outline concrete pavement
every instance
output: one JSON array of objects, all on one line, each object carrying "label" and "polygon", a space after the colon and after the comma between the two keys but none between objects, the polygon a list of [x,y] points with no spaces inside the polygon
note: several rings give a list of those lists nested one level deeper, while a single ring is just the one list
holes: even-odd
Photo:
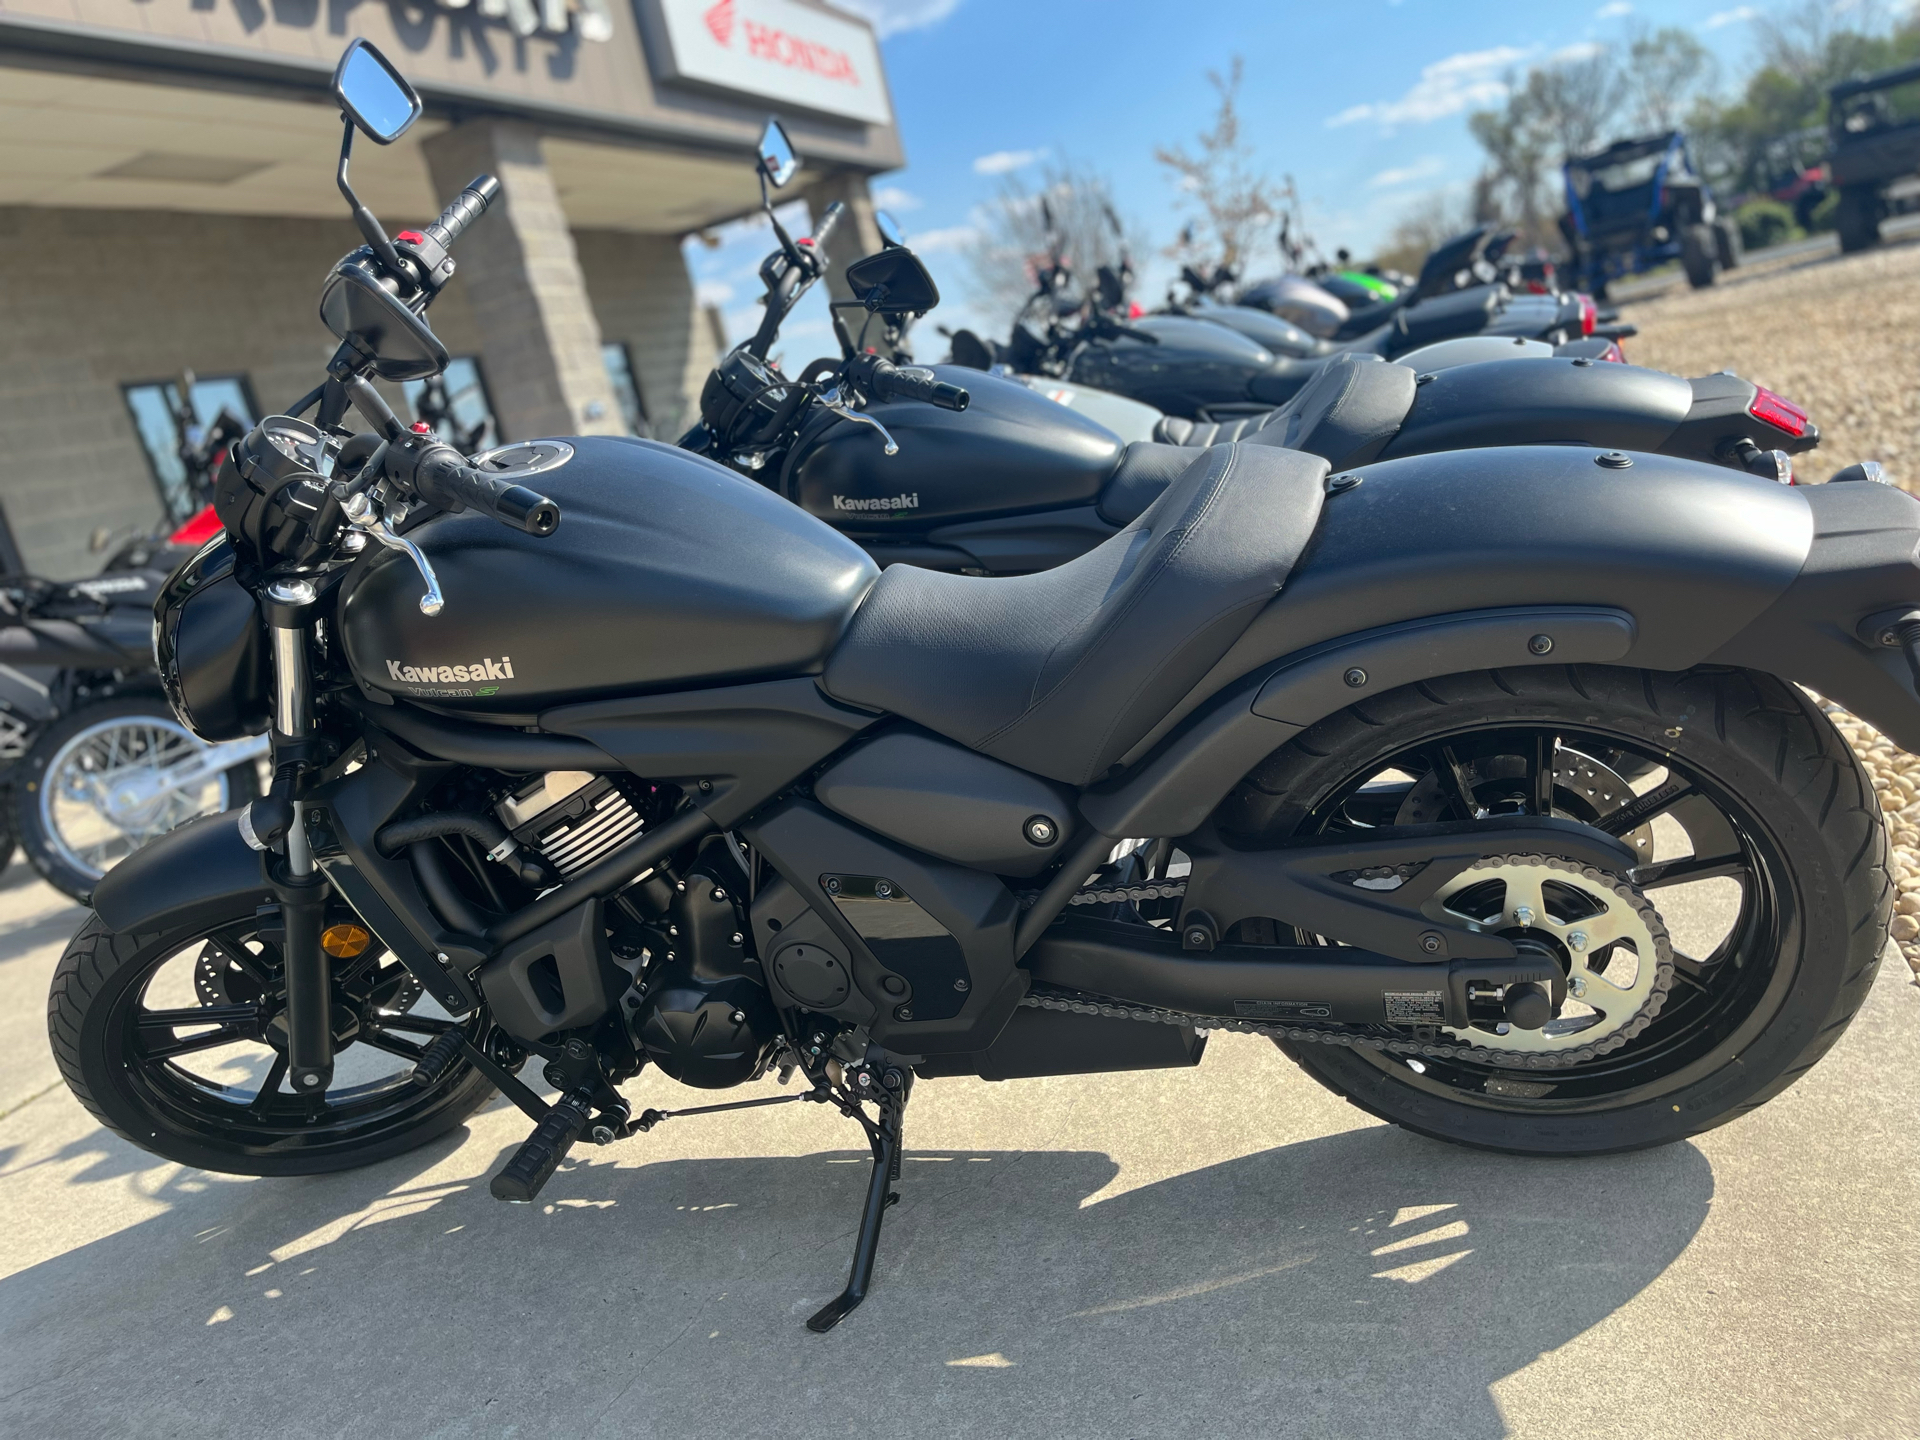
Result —
[{"label": "concrete pavement", "polygon": [[[101,1132],[56,1081],[42,1029],[46,978],[78,914],[14,867],[0,889],[0,1434],[26,1436],[848,1436],[1143,1437],[1192,1436],[1606,1437],[1903,1436],[1920,1433],[1915,1183],[1920,1176],[1920,996],[1895,958],[1839,1048],[1780,1100],[1693,1143],[1591,1162],[1531,1162],[1463,1151],[1369,1122],[1252,1037],[1217,1036],[1198,1071],[1005,1083],[939,1081],[920,1086],[909,1114],[904,1200],[889,1216],[873,1298],[833,1335],[812,1336],[801,1321],[842,1283],[867,1167],[851,1124],[808,1105],[676,1123],[606,1150],[581,1149],[535,1207],[499,1206],[485,1182],[527,1126],[499,1101],[457,1134],[390,1163],[338,1176],[288,1181],[235,1180],[162,1164]],[[651,1075],[630,1088],[636,1103],[674,1105],[689,1093]]]}]

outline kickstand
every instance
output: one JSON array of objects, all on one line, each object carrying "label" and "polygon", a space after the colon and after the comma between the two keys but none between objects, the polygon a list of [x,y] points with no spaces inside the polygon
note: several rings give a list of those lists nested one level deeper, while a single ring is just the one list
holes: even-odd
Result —
[{"label": "kickstand", "polygon": [[879,1099],[879,1119],[870,1121],[857,1107],[843,1106],[866,1129],[873,1158],[872,1171],[848,1282],[842,1293],[807,1321],[807,1328],[816,1333],[826,1333],[848,1316],[865,1298],[873,1270],[884,1212],[900,1196],[889,1187],[899,1179],[901,1160],[901,1124],[906,1098],[904,1091],[882,1093]]}]

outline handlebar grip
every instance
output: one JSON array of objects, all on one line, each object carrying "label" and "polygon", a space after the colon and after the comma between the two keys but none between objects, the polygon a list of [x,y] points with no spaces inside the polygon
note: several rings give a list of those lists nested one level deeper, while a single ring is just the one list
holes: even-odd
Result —
[{"label": "handlebar grip", "polygon": [[427,227],[426,233],[444,249],[450,249],[465,228],[484,214],[501,189],[500,181],[491,174],[482,174],[469,183],[432,224]]},{"label": "handlebar grip", "polygon": [[954,412],[965,411],[970,403],[970,394],[965,388],[937,380],[932,371],[919,367],[896,367],[885,361],[876,361],[872,368],[871,386],[877,398],[921,401]]},{"label": "handlebar grip", "polygon": [[414,479],[415,489],[427,500],[446,509],[464,505],[531,535],[544,538],[557,530],[562,516],[554,501],[527,488],[467,466],[451,447],[440,446],[426,454],[418,463]]},{"label": "handlebar grip", "polygon": [[812,237],[813,245],[823,253],[831,235],[839,222],[846,208],[843,202],[835,201],[826,209]]}]

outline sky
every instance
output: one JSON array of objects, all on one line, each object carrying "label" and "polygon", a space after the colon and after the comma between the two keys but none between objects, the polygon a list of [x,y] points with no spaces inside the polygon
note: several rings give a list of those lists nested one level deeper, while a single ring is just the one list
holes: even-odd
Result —
[{"label": "sky", "polygon": [[[1505,76],[1552,56],[1586,54],[1596,44],[1622,41],[1638,27],[1684,26],[1717,54],[1724,88],[1750,63],[1753,21],[1789,0],[1734,5],[1724,0],[1362,0],[1305,4],[1292,0],[1219,0],[1177,5],[1153,0],[835,0],[875,21],[908,164],[872,182],[877,199],[895,214],[942,287],[943,304],[926,324],[971,325],[1004,339],[1011,316],[981,313],[969,301],[964,253],[1002,176],[1060,157],[1091,165],[1110,179],[1120,211],[1159,248],[1172,242],[1184,220],[1178,189],[1152,157],[1156,146],[1188,143],[1212,122],[1215,100],[1206,75],[1244,57],[1241,115],[1257,159],[1272,175],[1293,174],[1306,204],[1310,231],[1327,253],[1342,245],[1364,256],[1408,206],[1438,189],[1464,191],[1481,163],[1465,117],[1503,101]],[[736,341],[757,324],[755,268],[772,243],[767,230],[732,226],[717,251],[690,241],[687,254],[704,299],[720,306]],[[784,331],[786,359],[796,364],[833,348],[817,295]],[[1141,298],[1158,301],[1172,272],[1166,261],[1138,256]],[[921,359],[937,358],[938,339],[929,335]]]}]

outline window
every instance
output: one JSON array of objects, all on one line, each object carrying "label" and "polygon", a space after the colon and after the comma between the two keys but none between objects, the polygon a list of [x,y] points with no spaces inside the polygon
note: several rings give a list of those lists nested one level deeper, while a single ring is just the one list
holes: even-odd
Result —
[{"label": "window", "polygon": [[[188,372],[178,380],[124,385],[123,392],[160,493],[164,511],[175,523],[188,519],[211,500],[212,469],[227,446],[251,428],[258,414],[245,376],[197,377]],[[187,403],[183,404],[181,383],[187,384]]]},{"label": "window", "polygon": [[609,381],[621,409],[628,433],[639,438],[653,438],[639,385],[632,366],[630,352],[624,343],[613,342],[602,345],[603,361]]},{"label": "window", "polygon": [[472,357],[452,358],[443,374],[426,380],[404,382],[403,391],[414,420],[427,422],[441,439],[468,456],[500,444],[500,434],[477,360]]}]

